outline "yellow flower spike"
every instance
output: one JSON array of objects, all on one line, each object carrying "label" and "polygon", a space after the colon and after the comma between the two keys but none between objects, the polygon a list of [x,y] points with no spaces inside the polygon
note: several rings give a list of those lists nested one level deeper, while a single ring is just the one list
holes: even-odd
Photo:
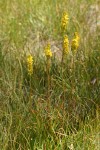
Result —
[{"label": "yellow flower spike", "polygon": [[50,47],[50,45],[49,42],[45,48],[45,56],[50,58],[51,56],[52,58],[52,53]]},{"label": "yellow flower spike", "polygon": [[63,31],[65,31],[67,27],[69,20],[68,14],[65,12],[64,11],[61,21],[61,26]]},{"label": "yellow flower spike", "polygon": [[77,32],[75,32],[75,36],[72,41],[71,48],[73,52],[76,52],[79,46],[79,40],[80,40],[79,36]]},{"label": "yellow flower spike", "polygon": [[79,35],[76,31],[74,34],[77,40],[79,41],[80,39]]},{"label": "yellow flower spike", "polygon": [[63,47],[63,54],[66,55],[69,53],[69,43],[68,36],[66,35],[64,36]]},{"label": "yellow flower spike", "polygon": [[27,66],[28,74],[31,76],[33,72],[33,59],[32,55],[29,55],[27,58]]}]

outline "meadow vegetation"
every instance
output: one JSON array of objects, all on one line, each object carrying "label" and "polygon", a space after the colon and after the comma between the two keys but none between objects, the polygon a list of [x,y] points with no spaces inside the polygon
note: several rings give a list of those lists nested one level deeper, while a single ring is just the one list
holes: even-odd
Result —
[{"label": "meadow vegetation", "polygon": [[[94,8],[99,6],[99,1],[89,0],[37,0],[0,0],[0,150],[100,150],[100,45],[99,47],[100,35],[99,33],[100,29],[98,19],[98,11]],[[91,20],[93,16],[94,20]]]}]

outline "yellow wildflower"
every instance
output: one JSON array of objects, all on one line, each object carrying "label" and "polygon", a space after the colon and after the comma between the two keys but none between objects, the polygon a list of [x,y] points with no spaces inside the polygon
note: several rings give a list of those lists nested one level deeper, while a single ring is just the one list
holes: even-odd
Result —
[{"label": "yellow wildflower", "polygon": [[32,55],[29,55],[27,58],[27,66],[28,74],[31,76],[33,72],[33,59]]},{"label": "yellow wildflower", "polygon": [[52,57],[52,53],[50,47],[50,45],[49,42],[45,48],[45,53],[46,57]]},{"label": "yellow wildflower", "polygon": [[80,37],[79,39],[79,35],[76,31],[75,33],[75,36],[78,41],[79,41]]},{"label": "yellow wildflower", "polygon": [[66,30],[69,19],[68,14],[65,12],[64,11],[61,21],[61,26],[64,32]]},{"label": "yellow wildflower", "polygon": [[63,47],[63,54],[65,55],[69,53],[69,43],[68,36],[66,35],[64,36]]},{"label": "yellow wildflower", "polygon": [[76,52],[79,46],[79,39],[80,39],[78,34],[79,33],[75,32],[75,36],[72,41],[71,48],[73,51],[74,52]]}]

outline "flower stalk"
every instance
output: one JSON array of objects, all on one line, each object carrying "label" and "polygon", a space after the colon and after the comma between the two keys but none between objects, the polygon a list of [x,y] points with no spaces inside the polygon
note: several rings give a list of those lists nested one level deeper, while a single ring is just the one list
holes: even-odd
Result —
[{"label": "flower stalk", "polygon": [[29,98],[31,101],[32,89],[31,81],[32,83],[31,79],[33,72],[33,59],[32,55],[28,55],[27,58],[26,63],[27,61],[27,68],[28,74],[30,78],[29,79],[30,89],[30,93]]},{"label": "flower stalk", "polygon": [[46,61],[47,64],[46,65],[47,80],[47,97],[49,100],[50,94],[50,71],[51,61],[52,53],[49,42],[45,48],[45,55],[47,60]]}]

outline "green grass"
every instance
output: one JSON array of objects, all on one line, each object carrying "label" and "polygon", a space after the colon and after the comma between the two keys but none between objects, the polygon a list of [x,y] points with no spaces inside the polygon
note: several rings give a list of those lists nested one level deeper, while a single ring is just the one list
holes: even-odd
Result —
[{"label": "green grass", "polygon": [[[100,1],[88,0],[73,0],[75,1],[67,0],[43,0],[45,1],[37,0],[2,0],[0,3],[0,66],[0,150],[100,150],[100,81],[100,57],[99,42],[100,38],[99,33],[99,28],[96,23],[96,28],[93,32],[91,28],[93,22],[91,20],[92,17],[88,15],[91,6],[98,5]],[[70,40],[72,39],[75,31],[79,32],[80,38],[80,45],[73,63],[72,62],[73,56],[71,54],[66,57],[62,70],[61,58],[62,48],[61,49],[62,35],[60,25],[60,21],[64,10],[67,11],[69,15],[69,23],[67,31],[67,34]],[[52,44],[51,49],[55,51],[58,49],[58,52],[53,53],[53,57],[51,59],[51,65],[49,75],[50,81],[48,89],[48,83],[46,65],[46,59],[43,51],[48,41]],[[29,76],[27,70],[26,58],[29,53],[31,53],[34,59],[33,70],[33,74],[31,78]],[[96,16],[98,12],[94,11],[94,16]]]}]

